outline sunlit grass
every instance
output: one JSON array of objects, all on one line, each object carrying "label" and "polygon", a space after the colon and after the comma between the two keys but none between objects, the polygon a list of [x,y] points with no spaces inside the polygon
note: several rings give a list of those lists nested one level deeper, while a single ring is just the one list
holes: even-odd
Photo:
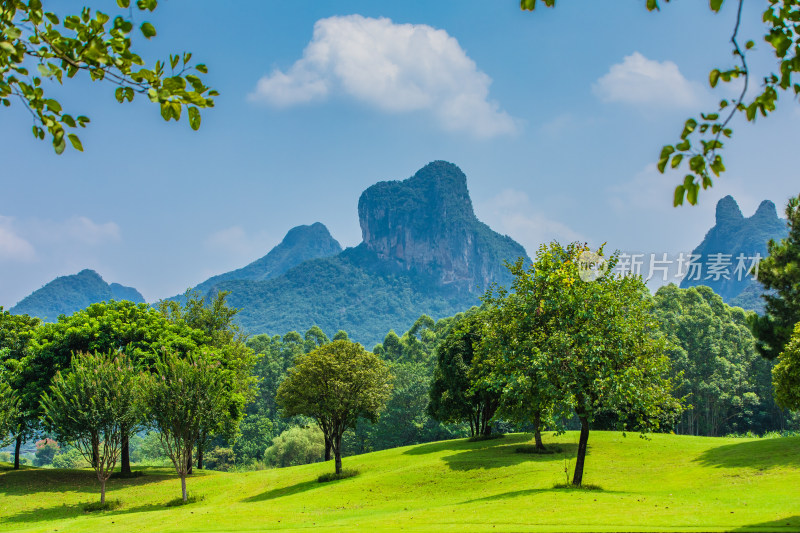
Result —
[{"label": "sunlit grass", "polygon": [[734,439],[655,435],[649,440],[613,432],[592,432],[584,480],[593,490],[575,490],[565,486],[574,464],[577,435],[570,433],[557,437],[547,434],[544,442],[561,450],[552,454],[517,453],[517,449],[531,444],[531,435],[511,435],[502,439],[474,442],[461,440],[433,443],[344,458],[344,469],[358,470],[358,476],[320,484],[317,478],[334,470],[332,462],[282,469],[242,473],[197,472],[187,480],[189,494],[197,499],[189,506],[166,507],[180,495],[180,481],[170,469],[147,467],[142,477],[109,481],[107,498],[121,501],[120,509],[87,514],[82,507],[99,499],[99,487],[92,472],[26,468],[14,473],[8,465],[0,465],[0,530],[77,532],[90,531],[255,531],[312,527],[338,531],[389,530],[440,531],[609,531],[640,530],[717,531],[729,530],[800,531],[800,437],[773,439]]}]

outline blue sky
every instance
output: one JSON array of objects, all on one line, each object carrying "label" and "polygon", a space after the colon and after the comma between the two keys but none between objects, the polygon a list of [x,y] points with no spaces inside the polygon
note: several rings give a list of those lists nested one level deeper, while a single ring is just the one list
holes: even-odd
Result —
[{"label": "blue sky", "polygon": [[[794,151],[800,129],[800,104],[783,94],[776,115],[752,125],[737,119],[725,155],[728,171],[695,207],[671,208],[672,190],[681,176],[660,176],[653,166],[662,145],[675,140],[686,117],[711,109],[731,88],[710,91],[706,81],[710,68],[732,64],[728,42],[735,15],[731,1],[715,16],[702,1],[677,1],[649,14],[641,2],[560,2],[555,10],[520,11],[516,1],[363,2],[238,1],[221,10],[217,1],[169,0],[148,18],[159,32],[150,43],[139,37],[135,44],[149,59],[188,49],[211,69],[206,82],[221,92],[216,108],[204,112],[201,131],[191,132],[185,122],[164,124],[156,108],[142,99],[122,106],[113,99],[113,88],[84,80],[53,89],[69,112],[91,116],[92,122],[82,136],[85,152],[59,155],[30,135],[30,117],[19,106],[3,110],[0,137],[0,304],[7,308],[55,277],[93,267],[107,280],[134,286],[150,301],[174,295],[212,275],[242,266],[266,253],[293,226],[321,221],[345,247],[360,242],[356,205],[361,191],[379,180],[406,178],[431,160],[446,159],[463,168],[478,218],[522,243],[531,255],[542,241],[579,239],[628,251],[676,252],[692,250],[712,225],[716,200],[732,193],[748,217],[763,199],[772,199],[781,211],[788,197],[799,193]],[[758,42],[750,61],[757,80],[775,65],[767,44],[760,41],[762,1],[746,3],[742,35]],[[60,10],[82,5],[71,0],[57,3]]]}]

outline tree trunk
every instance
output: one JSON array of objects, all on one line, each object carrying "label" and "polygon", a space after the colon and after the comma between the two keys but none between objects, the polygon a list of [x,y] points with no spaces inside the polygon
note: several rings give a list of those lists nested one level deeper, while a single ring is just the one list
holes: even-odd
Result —
[{"label": "tree trunk", "polygon": [[589,433],[589,427],[588,418],[585,416],[579,416],[581,424],[581,430],[575,468],[572,483],[573,486],[581,486],[584,468],[585,456],[586,456]]},{"label": "tree trunk", "polygon": [[128,431],[124,430],[122,433],[121,445],[120,472],[123,476],[131,474],[130,460],[129,449],[129,438]]},{"label": "tree trunk", "polygon": [[182,474],[181,479],[182,495],[182,499],[184,503],[187,502],[188,496],[186,486],[186,476]]},{"label": "tree trunk", "polygon": [[545,450],[545,446],[543,444],[541,436],[541,415],[540,411],[537,411],[534,416],[534,430],[535,450]]},{"label": "tree trunk", "polygon": [[20,466],[20,456],[22,441],[22,434],[16,436],[15,451],[14,466],[14,470],[19,470]]},{"label": "tree trunk", "polygon": [[335,441],[333,446],[335,457],[335,470],[336,474],[340,474],[342,472],[341,451],[341,434],[334,437]]},{"label": "tree trunk", "polygon": [[101,498],[100,503],[102,504],[100,505],[105,504],[106,490],[106,481],[105,479],[101,479]]},{"label": "tree trunk", "polygon": [[325,443],[325,460],[326,462],[331,460],[331,441],[330,437],[326,434],[324,437]]},{"label": "tree trunk", "polygon": [[187,457],[186,474],[190,476],[193,472],[193,462],[191,454],[188,454]]},{"label": "tree trunk", "polygon": [[203,445],[202,440],[198,443],[197,450],[197,468],[200,470],[204,469],[203,468]]}]

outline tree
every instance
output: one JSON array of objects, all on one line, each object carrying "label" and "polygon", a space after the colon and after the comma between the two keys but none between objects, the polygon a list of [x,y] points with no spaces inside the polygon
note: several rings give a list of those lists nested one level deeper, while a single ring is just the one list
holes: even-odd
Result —
[{"label": "tree", "polygon": [[[84,352],[111,352],[124,351],[139,367],[153,371],[157,355],[163,347],[182,353],[189,353],[207,341],[203,331],[190,327],[183,321],[171,321],[147,304],[138,304],[128,301],[111,301],[93,304],[69,316],[60,316],[57,322],[44,325],[38,329],[28,354],[22,363],[19,379],[24,382],[32,403],[28,408],[38,416],[38,399],[41,392],[45,391],[58,370],[68,368],[73,353]],[[130,473],[129,454],[127,436],[123,436],[121,470],[125,475]],[[138,420],[132,427],[123,430],[126,435],[134,432],[142,420]]]},{"label": "tree", "polygon": [[436,348],[436,367],[430,389],[430,401],[427,412],[434,418],[443,422],[469,422],[471,436],[491,434],[491,421],[500,405],[501,391],[488,387],[482,381],[479,373],[488,367],[479,363],[477,353],[484,338],[487,317],[485,312],[479,312],[462,320]]},{"label": "tree", "polygon": [[[4,0],[0,5],[0,104],[7,107],[19,100],[34,118],[33,135],[42,140],[49,135],[56,153],[62,154],[69,140],[74,149],[83,150],[80,138],[72,131],[86,126],[90,119],[84,115],[74,116],[64,111],[60,102],[51,97],[44,80],[54,80],[60,84],[80,74],[93,81],[104,81],[115,87],[114,96],[119,103],[132,102],[136,94],[146,95],[149,100],[159,106],[163,120],[180,119],[182,111],[186,107],[191,129],[198,130],[201,120],[199,109],[213,106],[217,92],[204,85],[200,77],[208,69],[202,64],[191,65],[192,53],[170,55],[169,61],[157,61],[150,69],[132,48],[134,32],[133,14],[124,17],[126,10],[113,18],[108,14],[85,7],[79,13],[62,17],[44,10],[41,0]],[[140,12],[152,12],[157,8],[158,0],[138,0],[135,5]],[[138,29],[147,40],[156,35],[156,30],[150,22],[143,21]],[[116,0],[120,9],[129,10],[131,0]],[[34,65],[35,69],[32,74],[27,68]]]},{"label": "tree", "polygon": [[[682,183],[676,187],[673,202],[675,206],[682,204],[685,198],[692,205],[696,205],[700,187],[707,189],[713,185],[712,175],[717,178],[725,169],[720,151],[724,146],[723,139],[732,137],[731,121],[737,113],[744,114],[747,121],[754,122],[759,114],[764,118],[775,110],[780,90],[797,96],[800,92],[800,86],[795,76],[800,70],[800,0],[768,0],[768,5],[761,18],[767,27],[763,39],[773,48],[779,63],[778,70],[762,77],[763,82],[759,92],[747,102],[746,98],[751,74],[746,59],[747,51],[756,46],[752,40],[741,45],[738,36],[744,0],[735,0],[737,17],[730,40],[734,58],[740,63],[732,67],[713,68],[709,74],[709,84],[713,89],[721,81],[726,83],[742,79],[742,89],[735,99],[722,98],[717,110],[686,120],[678,143],[663,146],[657,166],[660,172],[664,173],[668,165],[675,170],[685,164],[687,172]],[[522,10],[534,10],[538,0],[519,0]],[[710,10],[718,14],[725,0],[709,0]],[[646,0],[646,8],[650,11],[660,10],[660,0]],[[555,7],[555,0],[541,0],[546,7]]]},{"label": "tree", "polygon": [[766,290],[775,292],[762,295],[766,303],[764,316],[753,318],[751,325],[757,340],[757,347],[760,354],[767,359],[774,359],[784,350],[790,339],[796,323],[800,322],[800,196],[789,200],[785,211],[789,227],[789,235],[778,244],[773,239],[767,244],[769,256],[759,263],[758,280]]},{"label": "tree", "polygon": [[341,473],[341,445],[342,435],[348,428],[354,428],[360,417],[375,422],[391,393],[391,374],[386,364],[359,344],[343,340],[338,340],[322,346],[305,355],[299,357],[296,363],[278,389],[277,400],[286,416],[304,415],[314,418],[332,447],[335,457],[335,473]]},{"label": "tree", "polygon": [[101,488],[101,504],[105,503],[106,484],[121,454],[123,438],[127,429],[131,427],[141,418],[142,402],[139,376],[130,357],[122,353],[109,352],[90,354],[86,353],[74,354],[68,370],[57,372],[49,389],[42,397],[45,418],[50,431],[57,436],[59,441],[73,445],[93,467]]},{"label": "tree", "polygon": [[586,261],[584,254],[593,253],[591,257],[602,258],[602,249],[592,253],[585,244],[573,243],[564,248],[556,242],[539,249],[535,262],[524,274],[513,268],[515,292],[508,295],[517,308],[524,311],[514,324],[520,324],[520,338],[525,340],[525,349],[511,351],[513,365],[496,365],[496,379],[509,383],[526,380],[532,367],[537,378],[536,386],[526,388],[534,391],[540,386],[553,387],[555,405],[570,407],[582,425],[572,483],[579,487],[582,483],[590,425],[599,412],[618,411],[620,420],[634,419],[637,429],[645,431],[657,428],[663,412],[674,407],[676,402],[670,395],[673,385],[668,377],[669,361],[664,353],[665,341],[659,334],[651,310],[651,298],[641,278],[607,274],[593,281],[583,281],[579,265]]},{"label": "tree", "polygon": [[159,432],[162,445],[181,479],[182,498],[185,503],[188,498],[186,480],[192,461],[194,444],[199,440],[203,428],[223,424],[226,417],[230,417],[228,393],[226,387],[225,371],[218,359],[209,353],[197,353],[184,356],[165,350],[162,358],[156,365],[157,373],[150,375],[146,387],[146,397],[150,412],[151,422]]},{"label": "tree", "polygon": [[748,327],[748,315],[741,309],[729,306],[708,287],[702,286],[683,289],[670,285],[659,289],[654,298],[654,315],[669,343],[667,352],[671,360],[677,395],[686,397],[690,404],[675,422],[674,429],[677,433],[712,436],[751,431],[759,433],[780,428],[780,414],[772,399],[771,386],[771,363],[758,355],[753,336]]},{"label": "tree", "polygon": [[17,426],[17,421],[19,417],[19,399],[17,394],[3,377],[0,373],[0,447],[7,445],[9,441],[16,437],[15,431]]},{"label": "tree", "polygon": [[780,355],[778,359],[778,363],[772,371],[776,402],[783,408],[794,410],[800,410],[800,321],[794,328],[794,334],[784,350]]},{"label": "tree", "polygon": [[48,438],[36,442],[35,446],[36,446],[34,465],[39,467],[52,464],[55,455],[59,452],[60,448],[57,442]]},{"label": "tree", "polygon": [[[9,389],[8,396],[4,396],[9,404],[5,407],[9,408],[12,396],[17,399],[16,409],[12,409],[16,414],[16,419],[7,428],[14,433],[15,441],[14,468],[19,470],[20,460],[20,451],[24,439],[32,435],[39,424],[39,400],[42,390],[38,388],[28,380],[24,361],[29,352],[29,346],[34,335],[41,322],[38,318],[22,315],[13,315],[6,311],[0,305],[0,374],[5,373],[5,379]],[[0,439],[7,437],[4,433]]]}]

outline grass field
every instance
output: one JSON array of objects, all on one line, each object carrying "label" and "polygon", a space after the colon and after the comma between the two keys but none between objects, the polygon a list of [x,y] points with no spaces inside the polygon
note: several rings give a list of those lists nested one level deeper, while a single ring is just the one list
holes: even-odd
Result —
[{"label": "grass field", "polygon": [[188,479],[189,493],[203,500],[181,507],[165,507],[165,503],[181,495],[179,479],[167,469],[147,468],[144,477],[110,481],[108,497],[123,502],[117,511],[84,514],[82,506],[99,498],[98,486],[91,472],[28,468],[15,472],[0,464],[0,530],[54,532],[243,531],[321,529],[340,531],[406,530],[427,531],[800,531],[800,438],[761,439],[734,439],[655,435],[649,440],[613,432],[592,432],[584,482],[599,485],[600,490],[553,489],[566,480],[564,469],[573,467],[578,435],[547,436],[546,444],[559,444],[563,453],[540,455],[517,453],[515,448],[530,441],[530,435],[513,435],[480,443],[456,440],[395,449],[343,459],[345,468],[358,468],[359,476],[320,485],[316,477],[333,469],[330,463],[239,474],[203,472]]}]

